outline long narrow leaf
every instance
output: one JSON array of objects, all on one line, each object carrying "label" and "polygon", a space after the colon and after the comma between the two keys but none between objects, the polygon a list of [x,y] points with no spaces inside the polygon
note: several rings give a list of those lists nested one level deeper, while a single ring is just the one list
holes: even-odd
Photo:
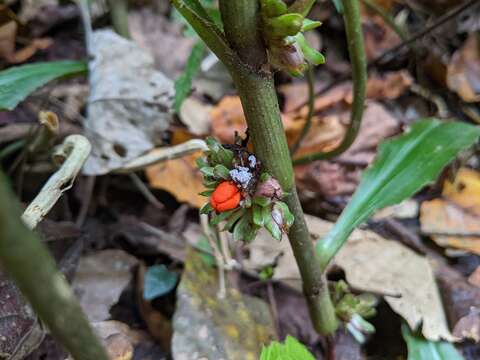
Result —
[{"label": "long narrow leaf", "polygon": [[392,140],[381,144],[374,164],[364,172],[361,182],[350,202],[343,212],[332,230],[316,245],[323,269],[344,243],[355,227],[367,220],[375,211],[384,207],[398,203],[412,195],[426,185],[436,179],[443,167],[447,164],[456,156],[458,152],[472,145],[480,135],[480,127],[474,126],[459,122],[441,122],[435,119],[426,119],[414,123],[408,132]]},{"label": "long narrow leaf", "polygon": [[37,63],[13,67],[0,72],[0,110],[12,110],[23,100],[30,94],[38,88],[52,80],[64,76],[86,72],[87,67],[85,62],[73,61],[56,61],[54,62]]},{"label": "long narrow leaf", "polygon": [[188,22],[205,43],[226,66],[234,67],[242,64],[235,53],[230,47],[224,35],[205,10],[197,0],[170,0],[176,9]]},{"label": "long narrow leaf", "polygon": [[408,350],[408,360],[464,360],[464,359],[450,342],[443,341],[434,342],[427,340],[420,335],[412,333],[407,324],[402,324],[402,335],[407,344]]},{"label": "long narrow leaf", "polygon": [[180,113],[180,109],[183,102],[188,95],[192,87],[192,83],[193,79],[198,72],[205,52],[205,46],[203,42],[197,42],[194,46],[188,59],[184,72],[176,79],[175,84],[175,109],[177,113]]}]

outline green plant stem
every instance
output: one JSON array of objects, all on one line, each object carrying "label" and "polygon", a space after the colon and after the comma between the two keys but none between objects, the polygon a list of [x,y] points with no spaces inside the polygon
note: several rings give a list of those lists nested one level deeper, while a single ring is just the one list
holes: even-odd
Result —
[{"label": "green plant stem", "polygon": [[[246,44],[240,49],[235,49],[241,58],[251,60],[246,66],[229,68],[240,97],[256,154],[266,168],[280,183],[283,189],[290,194],[286,198],[286,202],[295,217],[295,221],[289,233],[289,238],[302,278],[304,291],[314,327],[319,333],[328,334],[334,332],[337,327],[337,321],[327,285],[305,222],[303,211],[296,192],[293,173],[293,169],[285,134],[281,120],[279,107],[271,72],[260,70],[265,68],[266,56],[259,32],[255,32],[257,39],[252,39],[251,34],[244,35],[248,32],[253,32],[253,28],[245,28],[239,25],[247,22],[246,17],[251,17],[248,22],[252,24],[258,24],[258,10],[252,15],[251,8],[259,9],[257,0],[221,0],[220,5],[225,31],[227,38],[232,45],[236,43],[238,38],[246,39],[251,38],[253,43]],[[257,57],[247,56],[242,51],[258,54]]]},{"label": "green plant stem", "polygon": [[352,0],[342,0],[344,12],[344,19],[348,45],[348,49],[352,68],[353,92],[353,101],[350,122],[347,132],[339,146],[331,151],[309,154],[298,158],[293,161],[294,165],[305,164],[317,160],[322,160],[338,156],[349,148],[355,140],[361,125],[364,106],[367,71],[366,61],[362,31],[361,27],[358,1]]},{"label": "green plant stem", "polygon": [[132,38],[131,37],[129,29],[128,18],[128,0],[108,0],[109,7],[111,16],[111,19],[113,27],[118,34],[128,39]]},{"label": "green plant stem", "polygon": [[20,219],[21,211],[18,202],[9,188],[7,179],[4,174],[0,172],[0,262],[4,270],[16,283],[35,311],[46,324],[52,333],[65,347],[76,360],[108,360],[107,354],[92,330],[89,323],[63,275],[56,269],[55,262],[45,247],[34,233],[27,229]]},{"label": "green plant stem", "polygon": [[315,79],[313,67],[312,65],[309,65],[307,72],[308,94],[309,99],[308,100],[308,112],[305,124],[297,140],[291,149],[291,155],[293,156],[300,147],[301,143],[308,133],[311,127],[314,110],[315,95],[314,92]]}]

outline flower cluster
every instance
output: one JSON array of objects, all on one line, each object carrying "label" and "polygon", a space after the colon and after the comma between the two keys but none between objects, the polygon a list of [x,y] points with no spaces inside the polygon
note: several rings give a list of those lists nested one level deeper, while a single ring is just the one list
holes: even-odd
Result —
[{"label": "flower cluster", "polygon": [[252,241],[260,228],[265,227],[275,239],[281,240],[283,233],[287,233],[289,228],[294,223],[294,218],[286,204],[280,200],[284,195],[281,187],[277,180],[262,169],[261,163],[254,154],[250,153],[240,144],[235,144],[222,146],[214,138],[207,138],[207,144],[209,148],[204,157],[198,159],[197,164],[204,177],[203,183],[208,190],[200,194],[210,198],[208,203],[199,212],[212,215],[210,223],[214,226],[223,222],[223,230],[232,232],[235,240]]},{"label": "flower cluster", "polygon": [[269,59],[272,64],[281,70],[285,70],[291,75],[296,77],[301,76],[309,64],[316,65],[325,63],[325,58],[321,53],[309,46],[302,32],[314,29],[322,24],[318,21],[313,21],[305,18],[302,14],[289,12],[287,5],[281,0],[261,0],[261,11],[263,22],[263,36],[268,49]]}]

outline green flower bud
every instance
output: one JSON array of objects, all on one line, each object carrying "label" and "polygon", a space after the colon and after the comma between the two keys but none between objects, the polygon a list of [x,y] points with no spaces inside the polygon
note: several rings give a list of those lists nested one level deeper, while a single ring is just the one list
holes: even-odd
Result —
[{"label": "green flower bud", "polygon": [[274,17],[282,15],[286,13],[288,8],[286,4],[281,0],[261,0],[261,12],[263,16],[268,17]]},{"label": "green flower bud", "polygon": [[293,13],[289,13],[273,18],[266,19],[265,24],[265,35],[268,39],[283,38],[283,37],[296,35],[301,29],[303,25],[303,17],[301,14]]}]

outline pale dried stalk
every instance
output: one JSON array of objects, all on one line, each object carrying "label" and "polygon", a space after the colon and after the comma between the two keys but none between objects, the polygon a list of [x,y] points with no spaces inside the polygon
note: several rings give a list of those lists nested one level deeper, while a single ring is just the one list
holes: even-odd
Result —
[{"label": "pale dried stalk", "polygon": [[59,162],[63,162],[62,166],[49,179],[45,184],[39,193],[26,209],[22,215],[22,220],[29,229],[34,229],[37,225],[48,213],[65,191],[71,188],[72,184],[85,162],[89,155],[91,150],[91,146],[88,140],[83,135],[69,135],[54,153],[54,159]]},{"label": "pale dried stalk", "polygon": [[163,161],[179,158],[190,154],[200,150],[205,151],[209,149],[204,140],[194,139],[185,142],[181,144],[168,147],[157,148],[129,162],[120,169],[115,170],[116,173],[125,173],[132,172],[143,169],[148,166],[150,166]]}]

